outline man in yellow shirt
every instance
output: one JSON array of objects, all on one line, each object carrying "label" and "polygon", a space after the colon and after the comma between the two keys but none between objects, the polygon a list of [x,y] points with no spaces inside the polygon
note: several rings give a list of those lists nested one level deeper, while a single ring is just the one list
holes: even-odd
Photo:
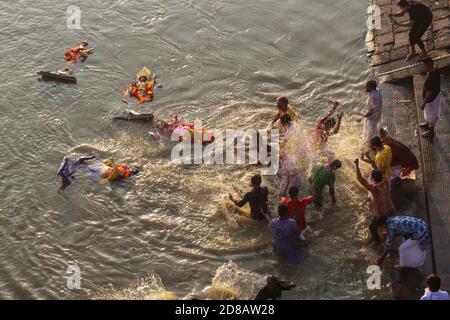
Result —
[{"label": "man in yellow shirt", "polygon": [[367,160],[365,159],[361,159],[364,161],[371,164],[374,170],[378,170],[382,172],[384,178],[390,182],[392,173],[391,171],[392,155],[392,150],[388,145],[384,145],[379,137],[377,136],[371,139],[371,146],[372,150],[376,152],[375,159],[371,159],[369,153],[366,153]]},{"label": "man in yellow shirt", "polygon": [[284,97],[279,97],[277,100],[277,104],[278,112],[272,122],[272,127],[283,115],[288,114],[290,115],[292,121],[296,122],[300,121],[296,113],[293,108],[289,104],[288,98],[283,96]]}]

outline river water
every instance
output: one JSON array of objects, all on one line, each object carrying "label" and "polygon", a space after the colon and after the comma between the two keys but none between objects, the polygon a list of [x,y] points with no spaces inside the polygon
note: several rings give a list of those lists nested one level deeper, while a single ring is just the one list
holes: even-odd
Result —
[{"label": "river water", "polygon": [[[283,295],[289,299],[354,299],[383,297],[383,292],[365,290],[366,270],[375,257],[366,240],[367,205],[361,203],[367,195],[354,183],[352,161],[357,154],[361,124],[357,115],[364,107],[365,95],[361,87],[370,74],[365,56],[365,14],[368,3],[354,0],[283,0],[216,1],[210,0],[51,1],[3,0],[0,4],[1,38],[0,129],[0,195],[0,299],[182,298],[194,295],[209,298],[239,297],[248,299],[258,290],[267,274],[273,273],[299,284],[296,289]],[[163,85],[150,107],[158,118],[168,118],[172,112],[191,120],[200,119],[210,128],[265,128],[274,115],[276,96],[287,95],[299,114],[304,128],[310,129],[317,117],[327,111],[332,100],[340,100],[346,113],[341,133],[330,140],[330,146],[344,162],[344,168],[339,172],[337,187],[338,203],[334,209],[328,205],[323,219],[310,223],[314,233],[305,249],[306,261],[298,267],[281,266],[274,258],[271,247],[271,233],[267,226],[224,210],[220,200],[229,192],[242,195],[248,188],[248,179],[260,169],[238,166],[176,166],[170,163],[171,144],[154,141],[147,134],[155,128],[150,124],[112,122],[110,118],[127,107],[122,101],[122,91],[142,66],[147,66],[157,73]],[[145,171],[132,179],[109,186],[102,186],[95,180],[81,176],[62,193],[58,193],[59,183],[56,172],[63,157],[69,153],[73,156],[93,152],[101,159],[114,153],[122,161],[146,163]],[[37,70],[58,70],[63,64],[62,50],[89,36],[96,53],[76,68],[77,86],[37,81]],[[69,30],[66,21],[66,10],[71,4],[81,7],[81,29]],[[67,289],[68,266],[78,266],[81,272],[81,289]]]}]

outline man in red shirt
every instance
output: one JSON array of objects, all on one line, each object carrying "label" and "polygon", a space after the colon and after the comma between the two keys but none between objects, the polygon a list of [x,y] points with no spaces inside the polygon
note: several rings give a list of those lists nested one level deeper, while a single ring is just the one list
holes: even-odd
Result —
[{"label": "man in red shirt", "polygon": [[298,187],[291,187],[288,192],[290,198],[288,199],[284,198],[282,201],[282,204],[288,206],[288,215],[289,219],[293,219],[296,220],[301,231],[301,239],[305,240],[304,234],[308,227],[306,222],[305,215],[306,207],[313,202],[314,198],[313,196],[309,196],[299,199],[299,191]]},{"label": "man in red shirt", "polygon": [[408,176],[411,172],[416,170],[420,167],[417,159],[412,150],[402,143],[389,136],[385,130],[381,128],[380,133],[380,137],[383,144],[387,145],[391,148],[392,154],[392,161],[391,165],[392,175],[392,179],[399,178],[401,174],[404,177]]}]

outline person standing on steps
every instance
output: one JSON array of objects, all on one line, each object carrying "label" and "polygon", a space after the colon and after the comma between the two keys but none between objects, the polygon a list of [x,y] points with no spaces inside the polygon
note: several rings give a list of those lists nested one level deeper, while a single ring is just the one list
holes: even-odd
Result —
[{"label": "person standing on steps", "polygon": [[378,90],[378,83],[374,80],[369,80],[366,84],[365,89],[368,94],[367,105],[367,111],[363,118],[364,118],[363,137],[364,144],[363,149],[364,153],[370,150],[370,142],[373,137],[378,136],[380,131],[381,125],[382,112],[383,100],[380,90]]},{"label": "person standing on steps", "polygon": [[440,72],[434,68],[434,64],[432,58],[428,58],[423,60],[423,64],[424,70],[426,74],[423,86],[423,93],[422,91],[423,102],[420,109],[424,110],[424,114],[425,122],[420,124],[420,128],[426,131],[421,135],[424,137],[433,137],[435,134],[435,125],[440,116],[441,112],[441,101],[442,97],[441,90],[441,85]]},{"label": "person standing on steps", "polygon": [[[410,60],[417,55],[415,47],[416,43],[422,52],[418,57],[418,59],[423,59],[429,56],[422,39],[423,36],[432,23],[433,17],[432,11],[425,4],[414,1],[400,0],[397,5],[401,8],[401,11],[397,13],[392,13],[387,16],[392,19],[394,25],[398,25],[404,27],[411,27],[409,34],[410,50],[406,60]],[[403,23],[397,21],[392,17],[399,17],[404,15],[408,13],[410,17],[410,21]]]}]

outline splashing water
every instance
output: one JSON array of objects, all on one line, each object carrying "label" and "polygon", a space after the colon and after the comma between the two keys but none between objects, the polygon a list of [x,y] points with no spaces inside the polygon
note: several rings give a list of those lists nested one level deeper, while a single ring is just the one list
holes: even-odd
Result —
[{"label": "splashing water", "polygon": [[266,277],[246,269],[240,267],[232,261],[229,261],[218,268],[212,282],[211,286],[205,289],[206,296],[210,299],[235,299],[246,300],[253,299],[266,282]]},{"label": "splashing water", "polygon": [[105,289],[104,292],[93,297],[95,299],[120,300],[177,300],[178,298],[175,294],[166,290],[160,278],[157,274],[149,274],[136,281],[135,285],[127,288],[121,289],[115,289],[113,288]]}]

